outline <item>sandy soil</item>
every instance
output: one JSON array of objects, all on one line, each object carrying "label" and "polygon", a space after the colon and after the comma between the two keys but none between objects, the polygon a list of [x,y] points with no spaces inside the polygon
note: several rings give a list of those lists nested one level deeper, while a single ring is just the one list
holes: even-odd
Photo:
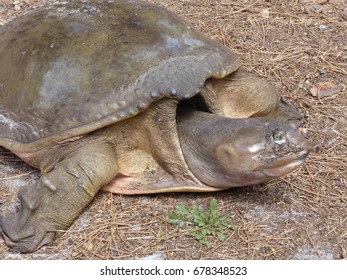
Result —
[{"label": "sandy soil", "polygon": [[[305,165],[288,176],[265,184],[224,191],[219,193],[124,196],[99,193],[70,229],[50,246],[45,247],[32,254],[20,254],[9,251],[0,237],[0,259],[137,259],[146,257],[162,259],[340,259],[347,258],[347,126],[347,96],[346,92],[347,78],[347,0],[301,0],[293,1],[271,0],[266,1],[224,0],[158,0],[153,2],[168,7],[184,17],[205,33],[229,47],[241,57],[247,69],[272,83],[281,94],[295,103],[305,117],[305,127],[309,138],[317,142],[321,148],[319,153],[310,155]],[[174,210],[176,204],[199,205],[206,209],[212,197],[217,198],[219,211],[229,216],[230,222],[238,227],[238,231],[229,231],[224,242],[212,240],[212,249],[201,245],[185,231],[168,222],[168,213]],[[35,183],[40,175],[8,151],[0,149],[0,213],[13,212],[19,204],[15,195],[21,186]],[[24,1],[0,0],[0,25],[47,0]]]}]

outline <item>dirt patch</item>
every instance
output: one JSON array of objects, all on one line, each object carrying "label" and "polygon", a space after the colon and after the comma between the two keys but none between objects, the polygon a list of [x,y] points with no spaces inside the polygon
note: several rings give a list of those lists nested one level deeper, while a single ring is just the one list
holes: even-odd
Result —
[{"label": "dirt patch", "polygon": [[[0,238],[0,259],[135,259],[147,257],[170,259],[341,259],[347,257],[347,114],[346,88],[347,82],[347,43],[346,34],[347,26],[346,1],[305,0],[291,1],[274,0],[264,1],[197,0],[192,1],[158,0],[151,1],[174,10],[211,37],[221,42],[240,55],[246,68],[272,83],[281,94],[296,104],[305,116],[305,127],[309,138],[320,144],[320,153],[311,155],[304,166],[290,175],[263,185],[228,190],[218,193],[194,194],[169,194],[145,196],[119,196],[100,192],[70,229],[51,246],[47,246],[32,254],[11,253]],[[198,205],[207,208],[212,197],[217,199],[220,212],[229,216],[232,224],[238,226],[238,231],[229,231],[225,242],[217,242],[209,249],[197,242],[185,231],[168,222],[168,213],[174,210],[176,204]],[[0,212],[14,212],[16,205],[16,192],[21,186],[34,183],[40,175],[3,148],[0,155]],[[0,2],[0,24],[46,1],[4,1]]]}]

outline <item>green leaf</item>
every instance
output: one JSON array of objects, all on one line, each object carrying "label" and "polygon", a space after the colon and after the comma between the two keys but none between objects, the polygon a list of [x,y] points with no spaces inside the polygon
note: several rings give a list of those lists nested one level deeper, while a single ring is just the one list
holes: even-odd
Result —
[{"label": "green leaf", "polygon": [[203,211],[202,209],[195,205],[193,205],[190,209],[186,206],[182,204],[176,204],[176,211],[169,213],[169,222],[175,224],[176,224],[180,227],[184,227],[189,228],[190,235],[203,245],[210,248],[211,244],[207,238],[207,236],[211,236],[221,241],[225,240],[225,231],[229,229],[233,230],[237,230],[237,227],[229,224],[229,220],[227,216],[217,212],[217,200],[213,198],[210,202],[210,207],[207,211]]},{"label": "green leaf", "polygon": [[211,235],[213,232],[209,229],[204,229],[200,232],[204,235]]},{"label": "green leaf", "polygon": [[202,232],[198,231],[194,231],[196,232],[192,232],[191,235],[191,236],[196,238],[198,241],[204,238],[205,236]]},{"label": "green leaf", "polygon": [[217,200],[213,198],[210,203],[210,208],[212,217],[213,216],[215,216],[217,212],[216,209],[217,211]]},{"label": "green leaf", "polygon": [[224,233],[219,232],[217,233],[217,237],[220,241],[224,241],[225,240],[225,236]]},{"label": "green leaf", "polygon": [[205,238],[198,241],[203,245],[204,245],[209,248],[211,247],[211,245],[209,241]]},{"label": "green leaf", "polygon": [[190,213],[189,214],[189,210],[185,205],[181,204],[177,204],[179,205],[176,205],[176,209],[178,212],[179,213],[185,215],[189,215]]},{"label": "green leaf", "polygon": [[177,220],[178,215],[177,214],[176,212],[171,212],[169,215],[169,219],[172,220]]},{"label": "green leaf", "polygon": [[238,229],[238,227],[236,226],[231,225],[228,227],[234,231],[237,231]]}]

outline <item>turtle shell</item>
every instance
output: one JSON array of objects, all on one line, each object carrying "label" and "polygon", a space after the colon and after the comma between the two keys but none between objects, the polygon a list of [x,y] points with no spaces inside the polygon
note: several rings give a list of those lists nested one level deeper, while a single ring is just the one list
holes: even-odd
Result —
[{"label": "turtle shell", "polygon": [[136,0],[96,1],[68,1],[39,8],[19,17],[2,27],[0,33],[0,145],[15,151],[34,151],[50,144],[84,134],[133,116],[146,109],[153,102],[162,98],[188,99],[199,92],[208,78],[213,77],[220,78],[236,70],[240,65],[240,60],[231,50],[208,38],[176,15],[162,7]]}]

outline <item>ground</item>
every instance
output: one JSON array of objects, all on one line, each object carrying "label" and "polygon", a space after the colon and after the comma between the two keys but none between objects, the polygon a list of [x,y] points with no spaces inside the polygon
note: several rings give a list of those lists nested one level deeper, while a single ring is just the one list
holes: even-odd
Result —
[{"label": "ground", "polygon": [[[274,0],[185,0],[157,0],[151,1],[175,11],[206,34],[228,46],[241,57],[246,68],[267,80],[277,88],[280,94],[294,102],[306,118],[304,126],[308,137],[320,145],[320,152],[310,155],[304,166],[289,175],[266,184],[228,190],[223,192],[199,194],[191,193],[131,196],[123,196],[100,192],[68,231],[59,238],[50,246],[45,247],[32,254],[21,254],[9,251],[0,236],[0,259],[137,259],[146,258],[169,259],[347,259],[347,253],[347,109],[347,35],[347,0],[298,0],[294,1]],[[200,244],[184,230],[168,222],[168,214],[175,209],[176,204],[198,205],[207,210],[212,197],[217,199],[218,211],[228,216],[232,224],[238,227],[237,231],[228,231],[225,241],[212,240],[212,249]],[[16,193],[21,186],[38,181],[39,173],[29,167],[7,150],[1,149],[0,154],[0,213],[15,211],[18,203]],[[0,25],[27,10],[48,1],[40,0],[15,1],[11,0],[0,0]]]}]

